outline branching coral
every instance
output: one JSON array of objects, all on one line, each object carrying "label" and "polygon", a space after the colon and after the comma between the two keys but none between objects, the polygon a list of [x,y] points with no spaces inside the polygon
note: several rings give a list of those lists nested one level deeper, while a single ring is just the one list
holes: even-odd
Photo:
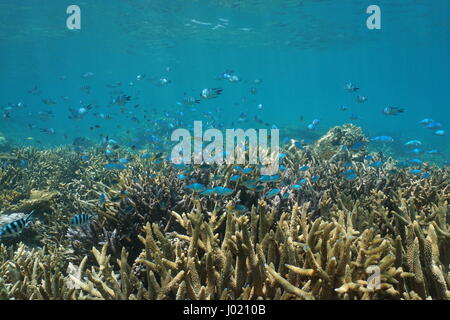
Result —
[{"label": "branching coral", "polygon": [[[117,273],[112,273],[114,268],[106,254],[107,246],[103,247],[102,252],[93,249],[98,265],[87,272],[89,281],[76,281],[84,291],[94,297],[108,299],[138,298],[165,299],[375,299],[427,298],[431,297],[445,299],[448,293],[440,257],[439,246],[443,244],[434,231],[433,224],[429,224],[428,233],[425,242],[423,257],[432,285],[426,285],[420,263],[418,238],[412,241],[410,235],[405,239],[379,236],[374,229],[367,229],[362,232],[355,230],[353,213],[337,212],[337,218],[327,222],[319,218],[311,223],[307,213],[309,203],[305,203],[300,210],[296,205],[290,213],[283,213],[278,221],[274,221],[275,213],[268,210],[266,203],[261,201],[249,216],[239,216],[230,203],[225,215],[210,213],[206,222],[205,214],[198,210],[182,215],[172,212],[177,221],[187,232],[164,235],[156,224],[145,226],[145,236],[139,237],[145,247],[132,266],[127,264],[125,250],[117,261]],[[375,269],[380,273],[379,284],[370,284],[370,277]],[[126,281],[123,271],[128,269]],[[138,274],[141,280],[136,283]]]},{"label": "branching coral", "polygon": [[15,251],[2,245],[0,247],[0,299],[70,299],[75,290],[67,288],[63,274],[61,269],[64,263],[62,252],[48,252],[44,249],[28,249],[21,243]]},{"label": "branching coral", "polygon": [[[396,166],[394,160],[372,153],[373,160],[365,160],[366,150],[344,150],[356,142],[366,141],[359,128],[346,126],[333,129],[313,147],[298,148],[291,146],[283,150],[285,156],[279,161],[283,166],[274,180],[263,181],[256,166],[249,166],[247,171],[233,165],[209,165],[175,166],[167,161],[157,161],[120,150],[131,161],[125,170],[108,170],[104,167],[106,160],[101,150],[85,150],[90,161],[80,161],[80,155],[67,149],[48,151],[25,149],[16,152],[17,159],[26,158],[30,162],[27,168],[10,167],[0,170],[0,177],[4,183],[0,196],[4,202],[3,213],[39,211],[30,228],[0,248],[1,273],[0,293],[3,298],[36,299],[443,299],[449,299],[450,231],[448,168],[424,167],[431,175],[427,178],[415,176]],[[185,188],[189,183],[201,183],[210,189],[218,186],[230,188],[233,193],[225,196],[218,194],[202,195]],[[69,226],[68,222],[74,215],[83,212],[97,215],[93,222],[83,227]],[[348,162],[358,179],[344,179]],[[268,200],[265,195],[276,187],[280,193]],[[371,166],[371,162],[383,160],[382,167]],[[17,243],[18,239],[36,248],[32,249]]]}]

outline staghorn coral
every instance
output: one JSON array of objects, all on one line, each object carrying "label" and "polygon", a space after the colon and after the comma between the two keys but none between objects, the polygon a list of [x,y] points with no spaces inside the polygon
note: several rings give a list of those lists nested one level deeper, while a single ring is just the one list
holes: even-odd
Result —
[{"label": "staghorn coral", "polygon": [[[372,154],[374,161],[383,159],[384,165],[379,168],[370,166],[370,162],[352,152],[344,155],[338,147],[326,157],[319,156],[315,147],[297,148],[290,145],[284,151],[286,155],[281,162],[286,169],[280,172],[277,181],[260,183],[258,168],[244,175],[231,165],[194,166],[179,168],[166,161],[152,161],[121,149],[121,155],[134,160],[122,171],[110,171],[103,167],[106,162],[100,149],[90,149],[83,152],[89,156],[89,162],[80,162],[78,154],[66,148],[45,151],[23,149],[16,152],[18,159],[28,159],[28,168],[9,167],[0,170],[6,190],[18,190],[19,196],[8,203],[6,213],[12,208],[23,209],[41,192],[45,202],[31,227],[15,240],[7,241],[11,248],[0,250],[3,266],[13,262],[16,277],[2,277],[1,290],[2,298],[66,299],[447,299],[449,295],[449,197],[448,168],[423,166],[432,175],[426,179],[408,174],[406,170],[397,168],[394,161],[379,154]],[[209,187],[222,186],[233,189],[233,194],[225,197],[218,195],[205,196],[196,194],[184,187],[191,182],[203,183]],[[72,216],[81,212],[94,213],[98,217],[90,225],[80,228],[69,227],[67,223]],[[350,161],[359,178],[353,182],[343,179],[344,161]],[[35,256],[38,262],[36,283],[28,289],[31,256]],[[280,194],[269,200],[263,196],[274,187],[280,187]],[[258,188],[248,188],[241,180],[255,180]],[[294,190],[288,187],[298,182],[299,178],[305,181],[299,189]],[[44,286],[47,279],[55,279],[54,290]],[[369,277],[380,270],[379,286]],[[233,183],[229,178],[237,172],[243,176]],[[17,239],[37,247],[29,251]],[[188,176],[187,181],[176,178],[180,172]],[[304,172],[297,169],[304,165],[311,167]],[[101,193],[106,197],[104,203],[98,203]],[[245,205],[246,210],[240,212],[238,205]]]},{"label": "staghorn coral", "polygon": [[[209,221],[205,221],[204,214],[197,210],[182,215],[172,212],[178,222],[186,230],[186,234],[173,233],[165,237],[156,224],[145,226],[145,236],[139,237],[145,247],[132,266],[128,263],[125,248],[116,263],[110,262],[106,244],[101,251],[93,249],[98,266],[86,271],[87,281],[70,278],[93,298],[112,299],[257,299],[396,299],[417,297],[445,299],[448,292],[439,261],[439,246],[441,242],[432,231],[427,238],[431,257],[430,274],[435,286],[427,286],[428,294],[423,296],[412,288],[409,283],[417,283],[418,270],[409,270],[410,259],[402,259],[403,252],[409,249],[410,239],[382,237],[371,228],[361,232],[354,229],[352,214],[339,211],[337,219],[327,222],[320,218],[311,223],[307,213],[309,203],[305,203],[301,209],[296,205],[290,213],[283,213],[279,220],[274,223],[275,212],[267,212],[267,204],[262,200],[257,208],[253,208],[250,217],[237,215],[230,203],[225,216],[209,215]],[[368,280],[371,274],[370,266],[378,266],[381,275],[379,286],[370,286]],[[141,265],[140,271],[130,272]],[[215,233],[224,225],[223,232]],[[139,272],[143,274],[137,283]],[[113,265],[117,266],[115,274]]]},{"label": "staghorn coral", "polygon": [[9,210],[13,211],[22,212],[30,212],[34,210],[42,212],[46,212],[50,211],[51,202],[53,201],[57,194],[57,192],[53,192],[44,190],[31,190],[29,198],[22,200],[18,203],[14,205],[9,206]]},{"label": "staghorn coral", "polygon": [[75,290],[67,288],[61,268],[64,262],[61,252],[47,252],[46,248],[40,249],[30,249],[20,243],[15,251],[6,247],[2,244],[0,247],[0,299],[70,299]]}]

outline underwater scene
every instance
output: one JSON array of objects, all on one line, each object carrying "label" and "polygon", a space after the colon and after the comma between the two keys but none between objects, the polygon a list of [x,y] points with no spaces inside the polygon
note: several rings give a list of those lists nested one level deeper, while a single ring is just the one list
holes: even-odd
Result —
[{"label": "underwater scene", "polygon": [[446,0],[208,0],[74,0],[0,0],[0,12],[0,300],[449,300],[450,292],[450,1]]}]

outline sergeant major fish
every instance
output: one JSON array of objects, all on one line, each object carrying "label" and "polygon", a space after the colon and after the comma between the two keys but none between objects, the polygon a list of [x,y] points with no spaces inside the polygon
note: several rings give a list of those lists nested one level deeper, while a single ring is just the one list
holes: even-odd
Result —
[{"label": "sergeant major fish", "polygon": [[31,221],[31,217],[34,212],[34,209],[33,211],[25,217],[22,218],[9,223],[2,228],[0,232],[0,238],[6,237],[9,236],[14,236],[19,234],[28,226]]},{"label": "sergeant major fish", "polygon": [[83,213],[75,216],[70,220],[69,225],[77,227],[84,226],[90,223],[95,216],[96,215],[85,214],[87,213]]}]

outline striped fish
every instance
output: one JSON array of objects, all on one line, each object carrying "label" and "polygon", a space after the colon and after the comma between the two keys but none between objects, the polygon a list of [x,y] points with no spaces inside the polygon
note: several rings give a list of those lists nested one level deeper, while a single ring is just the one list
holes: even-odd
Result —
[{"label": "striped fish", "polygon": [[31,221],[31,215],[33,214],[34,210],[32,212],[25,217],[22,218],[9,223],[3,227],[0,231],[0,238],[10,236],[14,236],[19,234],[28,226]]},{"label": "striped fish", "polygon": [[69,225],[77,227],[82,226],[89,224],[94,217],[94,215],[93,215],[82,213],[83,214],[79,214],[73,217],[69,223]]}]

